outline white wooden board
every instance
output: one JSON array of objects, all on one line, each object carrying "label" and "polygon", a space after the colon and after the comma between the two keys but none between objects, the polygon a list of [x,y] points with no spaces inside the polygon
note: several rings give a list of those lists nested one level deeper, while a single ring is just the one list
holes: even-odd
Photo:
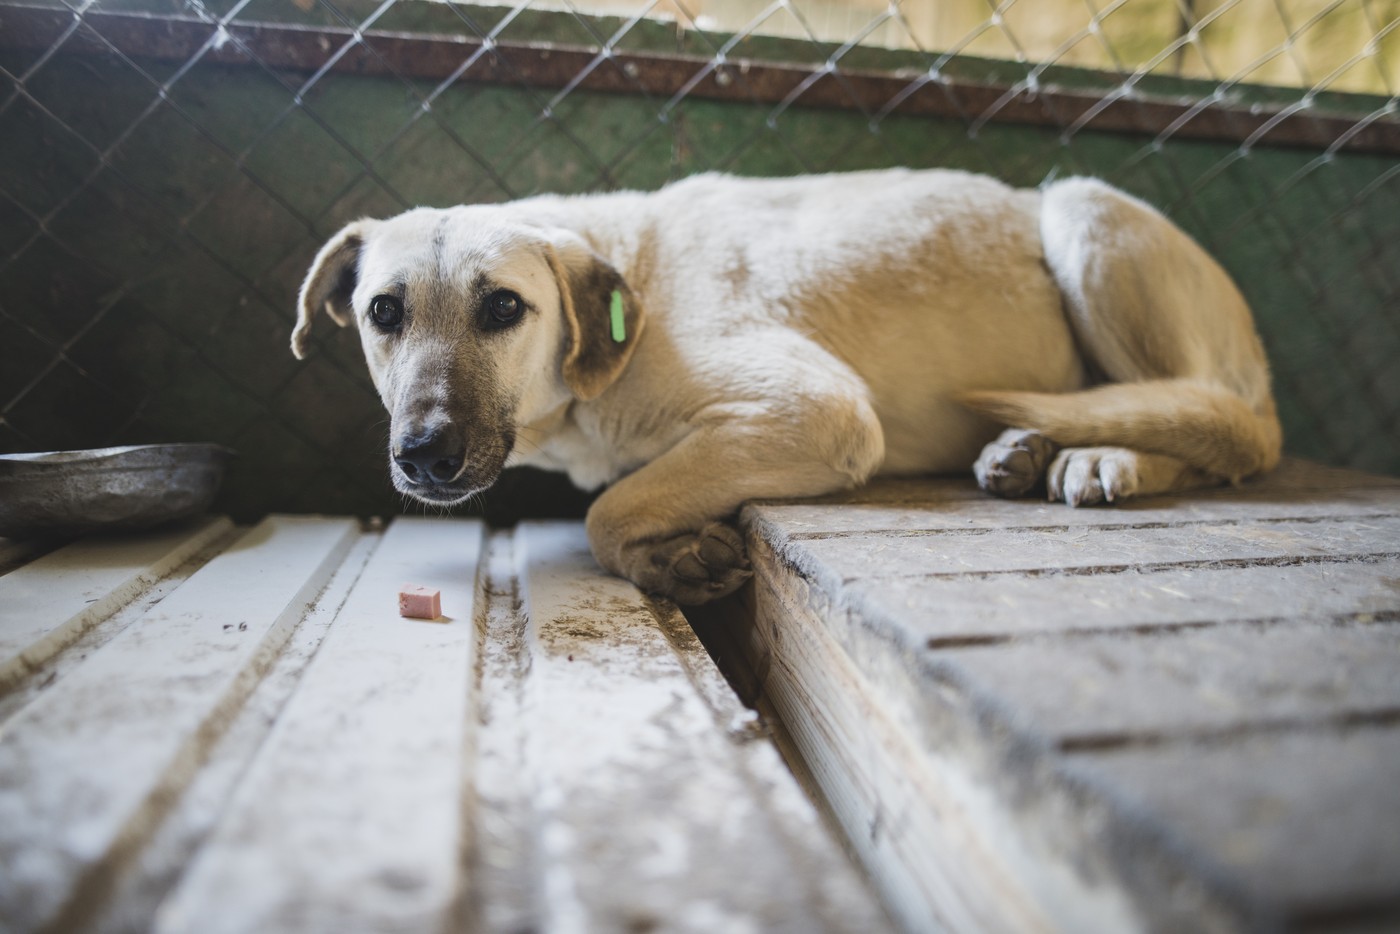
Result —
[{"label": "white wooden board", "polygon": [[[842,929],[844,915],[812,894],[825,882],[810,873],[811,861],[789,850],[782,821],[755,795],[751,777],[687,670],[686,651],[678,652],[631,584],[601,574],[590,556],[580,525],[528,525],[520,530],[523,608],[529,620],[530,666],[524,693],[525,773],[536,807],[544,875],[542,881],[543,929],[564,934],[589,931],[802,932]],[[864,924],[883,926],[882,918],[866,909]]]},{"label": "white wooden board", "polygon": [[251,690],[283,641],[332,574],[357,531],[352,521],[282,517],[265,520],[198,572],[138,624],[132,626],[9,721],[0,735],[0,866],[0,927],[25,930],[58,923],[85,885],[101,886],[105,860],[118,860],[147,834],[164,797],[182,785],[221,723]]},{"label": "white wooden board", "polygon": [[[478,521],[395,521],[372,557],[214,835],[161,915],[159,930],[226,934],[275,930],[382,932],[447,928],[459,893],[460,864],[466,830],[462,789],[470,767],[477,571],[483,531]],[[396,595],[404,582],[441,590],[444,617],[433,622],[399,617]]]},{"label": "white wooden board", "polygon": [[[401,519],[381,535],[350,520],[278,517],[213,543],[207,564],[180,566],[114,613],[93,618],[89,633],[37,660],[23,681],[0,692],[0,838],[0,930],[183,934],[534,930],[879,932],[892,929],[885,912],[784,766],[755,713],[742,707],[678,612],[597,569],[577,522],[492,533],[472,521]],[[446,617],[430,622],[398,617],[396,594],[405,582],[440,588]],[[116,548],[111,566],[152,566],[149,552]],[[57,581],[87,579],[92,564],[69,559]],[[40,602],[39,609],[68,620],[75,614]]]},{"label": "white wooden board", "polygon": [[0,686],[9,684],[82,634],[86,629],[137,597],[141,592],[234,527],[226,518],[203,520],[193,525],[117,538],[97,538],[75,543],[45,556],[0,578]]}]

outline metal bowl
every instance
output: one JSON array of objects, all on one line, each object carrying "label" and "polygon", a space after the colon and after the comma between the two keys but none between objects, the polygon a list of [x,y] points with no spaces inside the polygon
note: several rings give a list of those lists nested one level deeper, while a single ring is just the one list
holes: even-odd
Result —
[{"label": "metal bowl", "polygon": [[117,447],[91,450],[0,455],[0,537],[17,538],[63,537],[89,532],[140,529],[205,513],[217,493],[233,450],[214,444],[184,443]]}]

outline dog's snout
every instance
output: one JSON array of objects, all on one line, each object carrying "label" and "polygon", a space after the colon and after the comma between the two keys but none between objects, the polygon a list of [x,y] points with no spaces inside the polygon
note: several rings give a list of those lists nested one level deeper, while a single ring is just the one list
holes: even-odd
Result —
[{"label": "dog's snout", "polygon": [[438,431],[432,433],[404,438],[395,446],[394,461],[405,478],[412,484],[446,483],[455,479],[461,472],[465,457],[465,451],[462,445],[447,432]]}]

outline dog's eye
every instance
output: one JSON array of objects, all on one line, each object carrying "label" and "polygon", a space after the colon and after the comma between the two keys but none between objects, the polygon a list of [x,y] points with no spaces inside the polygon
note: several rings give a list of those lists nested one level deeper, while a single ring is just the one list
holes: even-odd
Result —
[{"label": "dog's eye", "polygon": [[498,327],[513,324],[521,317],[525,308],[525,304],[522,298],[515,292],[508,290],[498,290],[487,297],[485,304],[487,321],[489,325]]},{"label": "dog's eye", "polygon": [[396,297],[389,295],[378,295],[372,299],[370,307],[370,316],[375,325],[383,330],[388,331],[396,330],[402,324],[404,313],[402,302]]}]

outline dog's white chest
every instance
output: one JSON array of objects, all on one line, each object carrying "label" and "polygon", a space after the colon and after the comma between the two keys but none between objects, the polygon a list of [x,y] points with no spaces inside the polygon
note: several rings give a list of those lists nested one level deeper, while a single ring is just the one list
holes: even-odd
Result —
[{"label": "dog's white chest", "polygon": [[542,469],[566,472],[573,484],[584,490],[595,490],[617,479],[622,473],[613,449],[600,439],[581,429],[575,420],[567,416],[546,430],[534,425],[523,429],[507,466],[534,466]]}]

